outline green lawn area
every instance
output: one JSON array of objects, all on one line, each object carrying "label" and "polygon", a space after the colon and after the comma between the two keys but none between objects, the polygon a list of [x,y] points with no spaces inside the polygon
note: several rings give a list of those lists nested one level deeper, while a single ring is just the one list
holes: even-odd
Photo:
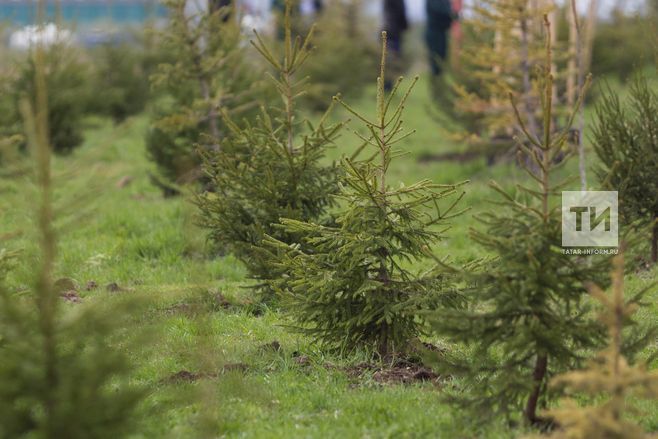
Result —
[{"label": "green lawn area", "polygon": [[[123,309],[117,319],[120,329],[110,345],[127,352],[135,365],[134,382],[147,388],[147,395],[137,414],[139,437],[197,437],[214,436],[272,438],[404,438],[429,437],[452,438],[503,438],[519,436],[524,431],[509,429],[501,422],[477,429],[469,415],[441,400],[444,392],[459,391],[459,381],[446,376],[435,382],[404,384],[381,384],[372,369],[356,377],[353,367],[365,361],[367,354],[357,352],[342,356],[322,351],[309,340],[285,327],[290,323],[281,311],[254,302],[244,268],[232,255],[215,256],[205,240],[205,232],[195,226],[196,209],[189,196],[166,198],[150,183],[148,173],[153,168],[146,156],[143,140],[149,117],[142,115],[115,126],[104,120],[89,120],[85,145],[70,156],[55,158],[59,244],[56,277],[74,279],[83,303],[64,303],[66,316],[81,307],[106,307],[108,313]],[[476,214],[492,207],[486,203],[496,195],[486,186],[492,178],[509,188],[526,178],[514,163],[501,163],[489,168],[483,158],[465,162],[418,162],[419,155],[461,150],[464,146],[451,143],[431,115],[428,86],[422,79],[409,100],[405,120],[407,127],[418,131],[399,146],[409,153],[393,163],[390,181],[410,183],[424,177],[439,183],[454,183],[469,179],[462,205],[471,209],[455,220],[446,240],[433,250],[459,264],[485,255],[469,237],[469,228],[477,227]],[[21,232],[8,246],[22,251],[17,267],[9,274],[9,287],[19,294],[29,288],[38,252],[33,201],[39,195],[28,174],[0,181],[0,232]],[[638,419],[648,431],[658,431],[658,403],[642,403]],[[628,273],[627,279],[629,295],[656,279],[658,270]],[[346,129],[332,154],[333,159],[350,152],[358,143],[355,136]],[[658,323],[655,293],[640,313],[642,321]],[[368,89],[354,107],[374,112],[374,89]],[[577,172],[575,159],[564,172]],[[446,340],[426,340],[436,345],[446,345]],[[348,117],[338,110],[334,118]],[[590,186],[596,186],[590,171]],[[276,340],[280,348],[269,345]]]}]

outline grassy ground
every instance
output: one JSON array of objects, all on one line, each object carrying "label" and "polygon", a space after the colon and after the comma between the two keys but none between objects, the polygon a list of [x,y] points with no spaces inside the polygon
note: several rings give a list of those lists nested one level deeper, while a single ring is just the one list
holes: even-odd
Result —
[{"label": "grassy ground", "polygon": [[[112,345],[127,351],[136,365],[134,381],[148,389],[148,396],[137,413],[139,437],[199,437],[210,431],[232,437],[372,437],[472,437],[501,438],[518,436],[522,431],[506,429],[501,423],[476,430],[468,416],[441,401],[442,392],[460,384],[447,380],[439,384],[381,385],[368,373],[357,379],[344,371],[345,367],[363,362],[365,355],[358,353],[342,358],[321,352],[309,340],[287,330],[284,315],[252,302],[244,269],[232,256],[210,257],[203,232],[194,226],[195,207],[184,197],[165,199],[148,181],[149,165],[142,140],[148,121],[144,115],[115,127],[101,120],[90,121],[85,145],[70,157],[56,158],[60,240],[57,276],[75,280],[84,304],[65,304],[67,309],[83,306],[111,306],[130,300],[135,303]],[[393,164],[391,181],[411,182],[425,177],[444,184],[470,179],[462,205],[472,209],[456,221],[448,237],[435,251],[459,262],[483,255],[468,237],[469,227],[478,226],[473,216],[487,208],[486,200],[493,196],[486,183],[493,178],[509,187],[525,179],[521,171],[510,163],[487,167],[483,158],[464,163],[444,162],[418,163],[420,154],[459,150],[460,146],[449,143],[430,116],[427,85],[421,82],[410,100],[406,116],[407,126],[419,131],[400,146],[410,152]],[[23,250],[20,265],[10,274],[9,284],[17,293],[29,288],[37,242],[31,231],[34,218],[31,203],[36,193],[27,176],[0,181],[0,231],[22,231],[9,245]],[[642,425],[658,431],[658,405],[643,404]],[[627,275],[631,292],[657,277],[656,270]],[[357,144],[349,132],[345,132],[333,157],[349,152]],[[355,106],[375,109],[372,89]],[[657,321],[654,305],[642,311],[643,321]],[[115,282],[122,291],[114,292],[106,286]],[[264,346],[275,341],[281,345],[279,350]],[[92,281],[97,287],[85,288]],[[135,338],[139,343],[124,342]]]}]

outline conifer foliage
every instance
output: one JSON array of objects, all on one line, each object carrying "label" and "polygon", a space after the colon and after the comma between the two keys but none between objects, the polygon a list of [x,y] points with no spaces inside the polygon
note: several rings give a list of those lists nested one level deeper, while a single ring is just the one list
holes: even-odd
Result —
[{"label": "conifer foliage", "polygon": [[[622,345],[623,329],[631,323],[632,316],[637,309],[636,297],[631,301],[624,299],[624,262],[623,255],[618,255],[614,260],[613,265],[611,294],[607,294],[596,285],[589,285],[590,293],[602,304],[601,319],[608,329],[608,346],[591,361],[586,369],[568,372],[552,379],[552,386],[566,389],[571,393],[583,393],[593,397],[603,395],[606,399],[600,405],[580,407],[573,401],[566,401],[561,408],[550,411],[548,415],[553,416],[560,428],[549,437],[558,439],[618,438],[637,439],[648,437],[639,426],[624,416],[629,410],[629,395],[658,400],[658,372],[648,372],[644,366],[630,366],[622,354]],[[642,295],[647,292],[648,288],[638,294]]]},{"label": "conifer foliage", "polygon": [[651,258],[653,263],[658,262],[658,92],[650,86],[646,78],[638,77],[632,82],[628,103],[623,103],[612,90],[608,90],[597,107],[597,114],[592,136],[595,151],[601,162],[595,171],[606,189],[619,191],[620,213],[627,223],[636,223],[652,227]]},{"label": "conifer foliage", "polygon": [[100,98],[92,103],[94,110],[101,114],[105,114],[111,117],[117,124],[129,117],[138,114],[144,110],[149,99],[148,67],[149,56],[145,47],[134,47],[136,43],[130,44],[114,45],[106,44],[100,47],[93,53],[94,65],[94,85]]},{"label": "conifer foliage", "polygon": [[603,336],[598,322],[588,316],[586,281],[597,280],[605,265],[605,259],[589,261],[561,253],[561,224],[560,191],[573,182],[573,177],[561,181],[554,173],[567,162],[568,154],[559,165],[556,158],[564,154],[569,125],[556,134],[552,126],[552,102],[551,47],[548,39],[542,84],[543,133],[540,139],[529,133],[522,120],[518,118],[529,146],[519,143],[520,147],[534,162],[523,166],[533,182],[532,186],[518,185],[515,191],[507,191],[494,182],[491,187],[500,197],[495,211],[480,217],[484,230],[474,230],[471,236],[495,257],[482,271],[470,275],[472,284],[465,294],[469,304],[466,310],[439,309],[435,323],[438,333],[467,344],[472,350],[472,355],[465,361],[455,360],[453,373],[464,375],[468,391],[456,397],[456,402],[472,407],[480,416],[502,414],[517,420],[522,411],[526,422],[532,424],[543,422],[536,410],[547,402],[547,383],[550,376],[577,365],[583,349],[596,346]]},{"label": "conifer foliage", "polygon": [[[88,103],[89,68],[81,59],[80,53],[73,48],[69,42],[58,41],[43,49],[43,61],[47,67],[45,75],[48,91],[48,133],[54,153],[68,154],[83,143],[83,112]],[[20,145],[24,150],[26,146],[23,137],[25,128],[20,108],[21,102],[27,98],[34,104],[36,100],[36,92],[33,79],[35,75],[35,48],[31,47],[25,59],[19,58],[14,60],[13,64],[14,73],[4,86],[9,90],[4,94],[1,105],[3,113],[0,117],[0,131],[5,135],[23,140]]]},{"label": "conifer foliage", "polygon": [[[473,5],[472,15],[465,19],[465,24],[470,32],[470,39],[463,49],[459,74],[455,76],[454,116],[461,122],[468,121],[467,129],[472,140],[481,141],[498,137],[510,137],[516,120],[507,95],[511,92],[520,103],[519,111],[527,128],[536,137],[540,129],[541,120],[538,105],[540,91],[533,87],[533,82],[536,78],[535,67],[541,66],[542,54],[542,15],[548,12],[547,2],[522,0],[483,0]],[[436,92],[446,93],[447,84]]]},{"label": "conifer foliage", "polygon": [[240,30],[236,18],[229,16],[228,8],[214,9],[192,13],[186,8],[186,0],[165,0],[170,13],[167,28],[159,35],[164,49],[169,51],[172,61],[159,64],[157,72],[152,77],[152,86],[169,98],[160,100],[154,111],[155,119],[147,136],[147,152],[158,168],[157,180],[164,186],[182,184],[199,179],[201,159],[197,153],[196,149],[219,149],[220,142],[225,133],[221,122],[220,111],[238,112],[252,104],[252,97],[258,83],[253,74],[254,70],[245,57]]},{"label": "conifer foliage", "polygon": [[376,67],[378,60],[378,49],[376,41],[371,41],[367,19],[362,12],[363,5],[361,0],[347,0],[339,2],[328,2],[323,8],[317,23],[317,29],[314,33],[313,43],[315,47],[314,53],[302,70],[310,77],[311,82],[306,99],[313,108],[326,109],[328,102],[328,98],[339,92],[343,95],[352,98],[358,98],[371,79],[370,74]]},{"label": "conifer foliage", "polygon": [[[389,165],[398,152],[393,147],[412,133],[404,131],[402,122],[403,108],[416,79],[404,93],[400,93],[401,77],[387,97],[384,91],[386,40],[384,32],[380,75],[377,81],[376,116],[371,119],[357,112],[338,98],[339,102],[363,123],[366,134],[357,134],[362,140],[367,159],[344,158],[341,163],[344,175],[339,196],[342,208],[337,216],[337,225],[330,226],[293,219],[282,219],[285,232],[302,235],[301,245],[291,245],[269,238],[269,244],[282,254],[278,265],[285,276],[272,283],[289,300],[288,308],[301,329],[326,345],[348,350],[361,346],[376,350],[382,357],[403,351],[410,340],[418,336],[423,330],[422,311],[440,300],[446,301],[457,298],[445,281],[431,270],[417,274],[408,265],[432,261],[429,249],[443,237],[442,228],[448,219],[457,214],[455,207],[461,196],[457,195],[458,185],[440,185],[424,180],[408,186],[391,187],[388,177]],[[440,206],[444,199],[453,196],[453,201],[445,206]]]},{"label": "conifer foliage", "polygon": [[328,221],[327,210],[331,203],[330,195],[337,193],[338,172],[334,164],[323,165],[322,161],[328,148],[332,147],[343,123],[329,125],[325,122],[331,107],[317,125],[301,118],[296,107],[307,85],[297,74],[310,55],[311,30],[303,41],[300,37],[292,38],[290,22],[291,5],[287,4],[285,15],[284,55],[279,60],[257,33],[253,45],[276,72],[271,78],[281,98],[281,107],[262,108],[256,119],[242,128],[224,111],[224,121],[229,131],[219,151],[206,151],[203,169],[209,180],[209,190],[197,198],[202,224],[209,229],[211,240],[232,252],[245,263],[252,277],[259,279],[269,279],[275,276],[272,265],[267,262],[267,252],[262,249],[262,241],[266,234],[290,244],[297,242],[293,233],[272,226],[282,217],[305,221]]},{"label": "conifer foliage", "polygon": [[4,285],[0,285],[0,437],[80,438],[119,437],[127,433],[130,427],[129,421],[140,393],[123,386],[126,378],[127,364],[123,356],[113,351],[107,344],[110,327],[107,316],[82,312],[66,314],[53,282],[56,241],[53,219],[51,165],[51,147],[48,137],[47,81],[43,49],[38,46],[35,51],[35,113],[26,99],[23,110],[26,120],[26,130],[35,159],[36,176],[40,194],[37,211],[41,252],[29,298],[10,293]]}]

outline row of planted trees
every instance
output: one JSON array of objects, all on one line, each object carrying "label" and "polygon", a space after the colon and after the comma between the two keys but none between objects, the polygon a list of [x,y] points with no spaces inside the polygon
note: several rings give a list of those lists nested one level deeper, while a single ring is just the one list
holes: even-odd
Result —
[{"label": "row of planted trees", "polygon": [[[522,164],[533,184],[510,192],[493,183],[505,208],[483,217],[484,230],[474,232],[474,239],[496,258],[464,271],[449,267],[431,250],[444,235],[442,228],[451,217],[459,214],[460,184],[438,185],[424,181],[394,190],[386,176],[398,142],[409,135],[403,129],[402,114],[409,91],[400,93],[398,81],[389,95],[384,90],[384,59],[378,81],[375,117],[369,118],[336,98],[363,126],[355,132],[364,143],[355,153],[342,159],[336,170],[312,159],[330,145],[340,126],[327,127],[321,142],[312,142],[322,123],[308,135],[295,132],[294,91],[290,84],[297,65],[305,60],[307,45],[286,35],[284,56],[280,61],[260,40],[255,46],[279,74],[275,81],[284,106],[278,118],[264,115],[254,127],[235,129],[224,150],[207,153],[204,168],[212,180],[211,189],[197,198],[203,221],[218,244],[227,246],[244,261],[264,292],[278,298],[301,329],[326,346],[347,351],[363,346],[384,358],[408,352],[414,339],[430,330],[472,348],[467,358],[443,358],[439,367],[466,375],[469,390],[454,398],[481,411],[515,418],[519,415],[533,425],[549,421],[538,413],[553,397],[547,386],[551,377],[581,365],[585,353],[602,345],[606,330],[592,313],[587,286],[593,282],[605,285],[609,262],[606,258],[571,259],[561,252],[559,191],[573,183],[573,179],[560,180],[555,170],[564,166],[574,151],[569,148],[570,130],[582,101],[582,96],[562,119],[553,111],[554,87],[550,26],[546,20],[543,65],[527,65],[538,71],[530,76],[541,105],[532,115],[535,124],[532,130],[513,99],[511,109],[524,136],[519,143]],[[612,111],[609,99],[600,108],[595,141],[602,163],[599,174],[607,185],[618,170],[616,183],[628,208],[637,201],[651,213],[655,192],[634,196],[628,188],[644,184],[641,177],[655,164],[656,146],[652,132],[656,121]],[[649,115],[657,97],[640,78],[633,89],[634,111]],[[632,120],[644,126],[631,135],[639,141],[620,140],[618,134]],[[420,274],[407,268],[426,258],[438,260],[436,267]],[[631,166],[632,149],[653,161],[640,171],[641,162]],[[629,342],[636,350],[651,339],[645,333]],[[627,225],[643,215],[629,211]],[[608,126],[606,116],[619,121],[619,127]],[[646,225],[655,220],[654,213],[643,216]],[[605,152],[605,142],[611,139],[616,145]],[[643,295],[637,294],[626,305],[638,302]],[[236,155],[235,138],[244,149]]]},{"label": "row of planted trees", "polygon": [[[363,144],[335,164],[326,160],[326,151],[338,144],[346,123],[331,124],[327,114],[316,124],[302,117],[299,104],[308,88],[301,74],[311,55],[310,39],[292,36],[288,4],[281,45],[269,45],[258,34],[252,46],[269,67],[273,93],[280,97],[279,105],[249,108],[242,114],[232,105],[245,96],[230,92],[231,80],[212,69],[222,65],[224,75],[251,53],[224,37],[214,46],[204,22],[223,27],[222,11],[213,11],[192,27],[183,13],[171,22],[171,37],[186,61],[160,65],[157,81],[171,87],[175,113],[158,120],[154,129],[192,127],[196,138],[180,140],[188,155],[171,154],[173,165],[187,157],[201,164],[188,167],[182,175],[195,175],[203,191],[194,197],[213,242],[242,259],[264,300],[276,303],[296,322],[296,326],[326,347],[347,353],[363,347],[384,361],[409,354],[420,336],[433,334],[468,347],[466,355],[445,354],[438,359],[436,367],[465,377],[461,391],[448,393],[456,401],[481,412],[545,426],[557,423],[555,434],[567,437],[637,437],[642,433],[623,416],[628,390],[643,385],[647,396],[656,397],[656,376],[630,365],[638,350],[651,341],[646,329],[621,334],[646,291],[623,298],[623,260],[616,259],[611,298],[592,284],[607,285],[608,258],[571,257],[561,253],[559,191],[571,184],[573,179],[561,180],[556,170],[566,165],[573,152],[567,145],[571,126],[582,101],[582,95],[560,125],[555,114],[550,28],[547,24],[543,60],[531,77],[540,103],[536,128],[531,130],[513,98],[510,107],[523,138],[517,142],[529,183],[509,191],[493,183],[501,207],[481,218],[482,228],[472,234],[492,258],[457,268],[450,265],[446,254],[435,254],[436,244],[448,237],[446,228],[453,217],[464,214],[461,200],[466,182],[446,185],[423,181],[406,186],[392,183],[388,172],[402,141],[413,134],[403,127],[404,106],[415,82],[405,88],[401,79],[385,92],[386,37],[383,46],[374,115],[361,114],[338,96],[333,100],[350,112],[360,128],[353,130]],[[104,393],[109,379],[121,372],[120,362],[113,362],[79,332],[61,333],[52,279],[53,244],[46,90],[42,50],[35,52],[35,103],[24,105],[24,118],[37,160],[41,192],[42,268],[33,290],[36,308],[15,308],[13,298],[3,292],[2,329],[0,370],[2,399],[3,434],[14,435],[35,431],[50,437],[84,437],[105,435],[97,429],[108,422],[121,425],[137,395],[129,391]],[[603,183],[618,187],[627,226],[648,225],[655,219],[655,192],[638,190],[649,179],[654,185],[658,148],[656,141],[658,95],[640,79],[633,88],[631,107],[624,106],[611,94],[600,108],[594,138]],[[610,397],[600,408],[544,413],[558,393],[550,381]],[[84,370],[70,369],[67,359],[81,345],[90,353],[89,362],[77,362]],[[587,370],[556,377],[582,366],[592,352],[605,346],[607,326],[610,344]],[[94,402],[75,393],[72,378],[90,380]],[[605,325],[595,317],[589,292],[605,304]],[[66,423],[75,412],[84,422]],[[430,268],[420,272],[410,267],[423,263]],[[23,357],[24,349],[37,345],[31,356]]]},{"label": "row of planted trees", "polygon": [[[355,132],[363,145],[336,165],[320,161],[326,149],[334,144],[341,125],[325,126],[325,118],[315,127],[297,119],[295,75],[308,55],[308,40],[294,40],[288,30],[280,58],[259,39],[254,45],[276,72],[273,79],[284,107],[261,115],[244,129],[224,119],[233,128],[218,150],[206,151],[203,168],[210,179],[209,189],[196,198],[202,221],[217,244],[227,247],[245,263],[267,300],[278,300],[300,329],[325,346],[346,352],[364,347],[384,359],[407,354],[418,337],[429,332],[469,346],[467,357],[442,357],[438,366],[454,374],[465,374],[467,389],[453,399],[486,413],[522,419],[533,425],[547,425],[555,419],[540,414],[556,394],[547,384],[557,375],[580,366],[589,352],[604,344],[605,327],[594,315],[589,294],[591,283],[606,285],[609,258],[569,258],[561,252],[559,192],[573,183],[573,178],[561,179],[556,170],[565,166],[574,151],[569,146],[571,127],[582,103],[583,94],[564,117],[554,112],[554,85],[550,25],[546,19],[543,63],[525,66],[541,107],[532,111],[533,129],[512,97],[510,109],[523,136],[517,145],[531,184],[508,191],[493,183],[503,208],[482,217],[484,229],[472,235],[493,258],[462,270],[451,267],[432,250],[444,237],[447,221],[462,212],[459,206],[463,184],[440,185],[425,181],[394,189],[387,177],[390,162],[398,155],[395,145],[413,133],[405,132],[402,121],[404,106],[412,87],[402,92],[399,80],[389,94],[384,90],[385,38],[374,117],[361,114],[336,96],[335,101],[344,106],[362,126]],[[654,107],[658,96],[639,78],[632,90],[633,105],[628,115],[611,95],[600,108],[594,141],[602,164],[599,169],[602,183],[620,189],[627,226],[642,217],[645,225],[653,223],[655,192],[634,193],[628,188],[642,186],[656,159]],[[609,324],[615,340],[607,352],[621,365],[621,319]],[[622,349],[630,356],[651,341],[649,333],[636,333]],[[588,425],[579,417],[576,428],[621,428],[619,406],[604,425]],[[606,391],[596,385],[599,369],[574,386]],[[419,273],[408,267],[428,259],[437,261],[435,267]],[[616,308],[633,307],[642,299],[642,292]],[[635,379],[653,383],[656,377],[637,372]],[[644,215],[631,209],[636,202],[646,208]],[[625,140],[619,137],[633,126],[637,129]],[[637,152],[650,163],[632,162]],[[618,120],[619,126],[610,126],[608,118]],[[621,380],[620,389],[634,383]]]}]

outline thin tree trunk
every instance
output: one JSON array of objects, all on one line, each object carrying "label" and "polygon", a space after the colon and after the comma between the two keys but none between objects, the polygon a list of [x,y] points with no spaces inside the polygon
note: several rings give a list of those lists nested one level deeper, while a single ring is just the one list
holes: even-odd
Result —
[{"label": "thin tree trunk", "polygon": [[585,26],[584,51],[582,63],[582,68],[583,72],[588,71],[590,67],[593,42],[596,28],[598,9],[598,0],[590,0],[586,20]]},{"label": "thin tree trunk", "polygon": [[547,371],[548,359],[547,355],[543,354],[544,355],[538,355],[536,361],[533,373],[534,388],[528,399],[524,413],[526,420],[531,424],[535,424],[541,420],[536,414],[539,398],[546,374]]},{"label": "thin tree trunk", "polygon": [[658,262],[658,214],[654,219],[653,228],[653,232],[651,238],[651,260],[654,264]]},{"label": "thin tree trunk", "polygon": [[[578,91],[581,92],[584,85],[585,77],[590,65],[594,34],[597,17],[597,0],[590,0],[585,25],[581,26],[578,22],[578,17],[575,4],[575,0],[572,0],[572,13],[577,35],[576,53]],[[587,188],[586,161],[585,152],[583,141],[585,126],[584,105],[580,106],[578,116],[578,131],[577,144],[579,156],[579,171],[581,183],[581,190],[586,192]]]},{"label": "thin tree trunk", "polygon": [[286,91],[286,106],[287,128],[287,147],[290,154],[294,154],[294,134],[293,129],[294,109],[293,105],[294,105],[292,85],[292,79],[290,73],[286,71],[285,77]]},{"label": "thin tree trunk", "polygon": [[[199,75],[199,79],[202,97],[209,107],[208,117],[208,121],[209,127],[213,140],[218,141],[220,137],[220,133],[218,125],[218,114],[214,104],[211,98],[211,94],[209,82],[201,75]],[[219,144],[217,143],[213,145],[213,149],[219,150]],[[200,66],[200,60],[199,63]]]},{"label": "thin tree trunk", "polygon": [[529,34],[527,18],[523,17],[521,20],[521,62],[524,108],[526,115],[528,128],[530,133],[536,140],[538,137],[538,128],[534,112],[534,106],[532,100],[532,87],[530,77],[529,41]]},{"label": "thin tree trunk", "polygon": [[566,91],[566,97],[567,103],[570,107],[574,106],[576,94],[576,84],[578,73],[577,60],[578,62],[579,31],[578,33],[577,15],[574,13],[575,9],[575,1],[571,0],[569,5],[567,14],[569,29],[568,56]]},{"label": "thin tree trunk", "polygon": [[[526,123],[530,134],[535,140],[538,139],[539,129],[535,115],[535,111],[532,94],[532,87],[530,75],[529,33],[528,25],[527,10],[522,12],[523,15],[520,20],[521,38],[521,63],[523,95],[523,106],[526,118]],[[529,170],[530,168],[535,175],[539,173],[538,167],[529,155],[525,160]]]},{"label": "thin tree trunk", "polygon": [[[219,140],[221,136],[218,120],[219,116],[215,103],[212,100],[211,85],[211,81],[204,72],[203,65],[203,41],[196,41],[190,32],[187,21],[185,21],[183,28],[189,49],[193,51],[192,60],[194,71],[198,81],[201,95],[204,101],[208,106],[208,111],[207,116],[209,131],[215,143],[210,147],[215,151],[220,151]],[[184,17],[186,13],[182,10],[178,12]],[[206,13],[211,14],[207,10]]]},{"label": "thin tree trunk", "polygon": [[[555,47],[557,43],[558,27],[558,14],[555,12],[556,8],[554,1],[550,1],[548,6],[550,11],[548,14],[549,27],[550,35],[550,41],[551,47]],[[550,66],[551,73],[555,79],[558,75],[557,64],[553,61]],[[552,88],[552,97],[554,102],[558,102],[557,90],[557,86],[554,84]]]},{"label": "thin tree trunk", "polygon": [[[583,52],[583,36],[582,28],[578,20],[578,13],[576,7],[576,1],[572,0],[570,7],[571,13],[568,15],[571,17],[570,24],[570,46],[573,38],[573,43],[575,52],[569,62],[573,62],[573,66],[575,71],[577,87],[579,94],[583,92],[585,72],[585,66]],[[587,191],[586,159],[583,138],[585,126],[584,117],[584,104],[578,110],[578,132],[575,140],[579,158],[579,172],[581,187],[581,191]],[[572,95],[568,96],[569,100],[569,105],[573,106],[575,102],[576,90],[571,91]],[[569,78],[573,84],[573,79],[570,71]],[[573,37],[571,33],[573,30]]]},{"label": "thin tree trunk", "polygon": [[[36,287],[39,324],[42,340],[45,382],[48,390],[44,397],[44,405],[46,420],[46,435],[50,436],[55,432],[56,390],[59,381],[57,367],[56,311],[58,298],[53,288],[52,277],[56,252],[56,237],[52,222],[54,213],[52,203],[51,148],[49,138],[47,85],[43,43],[39,42],[33,55],[35,66],[34,84],[36,98],[32,109],[28,103],[23,110],[30,129],[37,165],[37,180],[41,193],[41,199],[38,208],[39,229],[41,236],[41,262]],[[38,22],[41,27],[45,22],[45,0],[39,0],[38,5]]]}]

